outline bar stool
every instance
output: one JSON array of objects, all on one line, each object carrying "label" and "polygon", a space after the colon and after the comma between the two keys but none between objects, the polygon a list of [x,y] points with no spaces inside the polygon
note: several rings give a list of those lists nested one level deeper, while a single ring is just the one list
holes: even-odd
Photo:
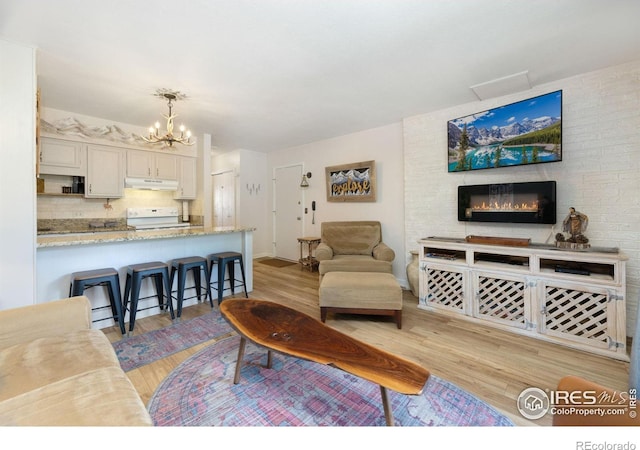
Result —
[{"label": "bar stool", "polygon": [[[113,318],[118,324],[123,335],[125,334],[124,317],[123,313],[121,295],[119,277],[118,272],[113,268],[104,268],[92,270],[71,273],[70,296],[77,296],[84,295],[85,290],[93,287],[100,286],[106,287],[110,302]],[[99,308],[93,308],[92,311],[104,308]]]},{"label": "bar stool", "polygon": [[[181,318],[182,306],[184,298],[185,284],[188,271],[191,270],[193,275],[197,298],[200,300],[202,287],[201,270],[204,272],[205,280],[208,281],[210,277],[206,258],[195,256],[182,258],[174,259],[171,263],[170,286],[173,287],[176,271],[178,275],[177,288],[177,318]],[[205,283],[205,287],[206,291],[205,300],[208,295],[212,309],[214,307],[209,283]]]},{"label": "bar stool", "polygon": [[[231,290],[232,296],[235,292],[235,282],[240,282],[239,286],[243,286],[245,297],[248,298],[246,286],[243,259],[242,254],[238,252],[222,252],[208,255],[210,278],[213,274],[213,266],[217,264],[217,281],[213,281],[209,280],[209,284],[217,291],[218,304],[222,303],[223,293],[226,290]],[[235,279],[235,264],[239,263],[242,280]],[[224,288],[224,282],[229,281],[229,288]],[[225,273],[227,269],[230,277],[225,279]]]},{"label": "bar stool", "polygon": [[[165,291],[168,307],[172,320],[174,319],[173,302],[172,302],[169,270],[169,266],[165,263],[157,261],[142,263],[127,266],[127,272],[123,305],[123,311],[125,314],[130,299],[131,305],[129,312],[129,335],[134,331],[135,319],[138,308],[139,297],[142,280],[151,277],[155,284],[156,294],[160,309],[164,309],[164,305]],[[142,309],[149,309],[150,307]]]}]

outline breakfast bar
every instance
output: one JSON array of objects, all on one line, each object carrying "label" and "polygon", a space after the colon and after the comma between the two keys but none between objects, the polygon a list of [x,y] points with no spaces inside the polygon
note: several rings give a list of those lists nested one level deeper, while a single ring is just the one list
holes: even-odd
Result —
[{"label": "breakfast bar", "polygon": [[[132,230],[77,233],[45,234],[37,236],[36,275],[37,303],[45,303],[57,298],[64,298],[69,295],[70,275],[74,272],[109,267],[115,268],[119,273],[121,286],[125,286],[126,266],[151,261],[162,261],[169,262],[173,259],[194,256],[206,257],[208,254],[226,251],[233,251],[242,253],[245,266],[247,293],[252,290],[253,228],[247,227],[194,227],[179,229]],[[154,287],[150,281],[141,287],[138,318],[160,313]],[[115,324],[107,307],[94,312],[93,316],[95,328],[104,328]],[[109,306],[108,295],[100,288],[96,288],[86,295],[91,299],[93,309]],[[198,300],[194,297],[184,299],[184,306],[196,304]]]}]

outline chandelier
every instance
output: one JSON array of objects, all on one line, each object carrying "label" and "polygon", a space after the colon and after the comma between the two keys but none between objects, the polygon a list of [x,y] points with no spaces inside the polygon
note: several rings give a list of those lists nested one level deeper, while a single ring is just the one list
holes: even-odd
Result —
[{"label": "chandelier", "polygon": [[149,128],[149,137],[141,136],[144,141],[151,143],[166,143],[170,147],[172,147],[174,142],[189,146],[194,144],[194,142],[190,142],[191,132],[182,125],[179,127],[180,135],[176,136],[173,134],[174,130],[174,120],[176,116],[172,111],[173,101],[185,99],[187,96],[177,91],[164,90],[160,89],[153,95],[168,100],[169,115],[163,115],[167,121],[166,127],[166,131],[164,135],[160,135],[160,123],[156,122],[154,127]]}]

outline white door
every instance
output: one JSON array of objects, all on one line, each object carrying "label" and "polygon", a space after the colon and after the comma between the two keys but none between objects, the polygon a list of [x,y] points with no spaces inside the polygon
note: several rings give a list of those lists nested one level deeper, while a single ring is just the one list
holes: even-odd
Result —
[{"label": "white door", "polygon": [[300,185],[302,174],[302,165],[275,168],[274,181],[274,204],[273,208],[274,220],[274,255],[278,258],[296,261],[300,258],[300,249],[297,238],[302,236],[303,231],[302,212],[302,192]]},{"label": "white door", "polygon": [[233,172],[229,171],[213,175],[213,226],[218,227],[231,227],[235,226],[235,178]]}]

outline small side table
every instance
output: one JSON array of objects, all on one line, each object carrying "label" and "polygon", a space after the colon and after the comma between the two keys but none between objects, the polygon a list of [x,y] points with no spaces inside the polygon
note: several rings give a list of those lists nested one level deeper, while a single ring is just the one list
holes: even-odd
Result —
[{"label": "small side table", "polygon": [[[313,272],[319,263],[316,259],[312,254],[312,249],[313,245],[321,242],[321,238],[315,237],[302,237],[297,239],[300,244],[300,257],[299,262],[301,265],[301,270],[305,267],[309,267],[309,271]],[[305,244],[308,244],[307,257],[303,256],[303,253]]]}]

